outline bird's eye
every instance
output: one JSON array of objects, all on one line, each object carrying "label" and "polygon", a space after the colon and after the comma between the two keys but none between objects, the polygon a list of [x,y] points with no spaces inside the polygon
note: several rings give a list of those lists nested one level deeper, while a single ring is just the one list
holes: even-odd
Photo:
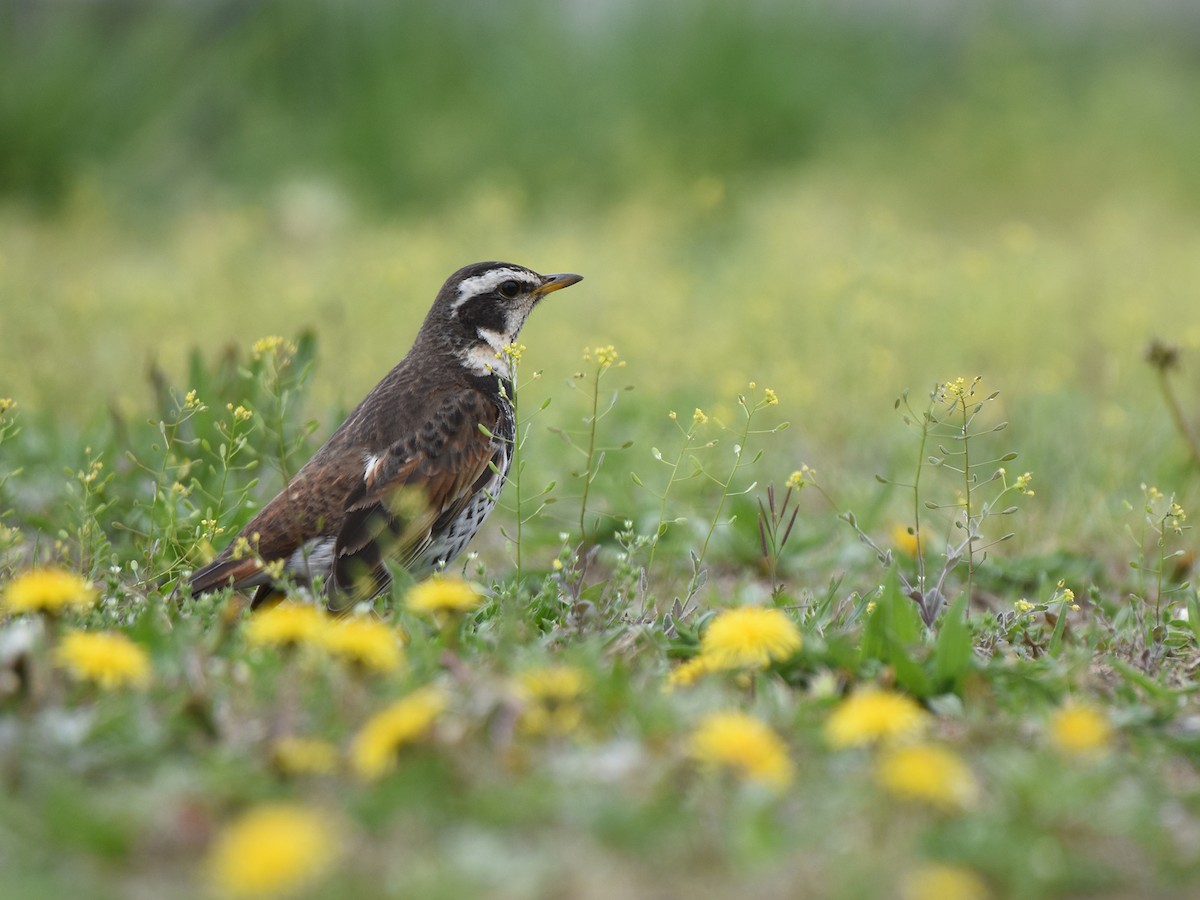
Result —
[{"label": "bird's eye", "polygon": [[521,284],[514,280],[508,280],[501,283],[498,288],[499,294],[506,299],[516,299],[519,295],[521,291]]}]

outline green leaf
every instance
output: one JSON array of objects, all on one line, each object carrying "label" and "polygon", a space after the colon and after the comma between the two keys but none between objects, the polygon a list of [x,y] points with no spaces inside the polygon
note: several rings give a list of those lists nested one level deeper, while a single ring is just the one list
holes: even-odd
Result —
[{"label": "green leaf", "polygon": [[968,596],[964,591],[943,617],[934,650],[933,667],[934,684],[937,690],[960,693],[964,678],[970,667],[972,659],[972,634],[966,622]]}]

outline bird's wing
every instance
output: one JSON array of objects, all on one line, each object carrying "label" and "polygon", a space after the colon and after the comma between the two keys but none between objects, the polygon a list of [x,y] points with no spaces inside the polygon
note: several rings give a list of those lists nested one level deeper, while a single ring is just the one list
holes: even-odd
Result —
[{"label": "bird's wing", "polygon": [[423,425],[389,446],[384,452],[366,461],[365,477],[348,498],[335,548],[334,583],[339,590],[360,596],[373,594],[385,588],[390,579],[384,561],[391,557],[408,566],[430,542],[433,534],[455,519],[483,486],[493,477],[492,462],[502,450],[503,437],[495,434],[502,415],[495,401],[474,391],[451,395],[435,406]]}]

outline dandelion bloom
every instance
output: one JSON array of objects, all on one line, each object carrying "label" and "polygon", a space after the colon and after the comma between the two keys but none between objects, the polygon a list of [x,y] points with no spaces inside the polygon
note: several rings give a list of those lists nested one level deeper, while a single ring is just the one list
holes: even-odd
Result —
[{"label": "dandelion bloom", "polygon": [[321,634],[320,643],[331,654],[363,669],[381,673],[395,671],[403,661],[400,638],[395,629],[374,618],[360,617],[333,621]]},{"label": "dandelion bloom", "polygon": [[354,769],[361,777],[372,779],[381,776],[393,767],[397,753],[402,747],[421,741],[430,733],[437,719],[448,706],[448,697],[442,689],[430,686],[418,690],[388,707],[368,720],[355,738],[350,749],[351,762]]},{"label": "dandelion bloom", "polygon": [[742,607],[724,611],[716,616],[705,631],[701,641],[701,655],[705,657],[717,668],[725,669],[747,667],[764,668],[772,661],[787,659],[801,647],[801,635],[795,623],[781,610],[756,607]]},{"label": "dandelion bloom", "polygon": [[1093,707],[1069,702],[1052,715],[1048,731],[1050,740],[1061,752],[1069,754],[1092,754],[1101,752],[1109,747],[1112,741],[1112,727],[1106,715]]},{"label": "dandelion bloom", "polygon": [[107,690],[125,686],[144,687],[149,683],[151,672],[150,658],[141,647],[122,633],[71,631],[65,635],[54,651],[55,665],[65,669],[76,679],[94,682]]},{"label": "dandelion bloom", "polygon": [[877,689],[859,690],[839,705],[826,724],[825,734],[827,742],[834,747],[860,746],[883,740],[917,735],[924,728],[929,716],[915,701],[905,694]]},{"label": "dandelion bloom", "polygon": [[445,613],[464,613],[475,609],[483,603],[484,595],[468,582],[460,578],[441,576],[434,576],[412,587],[407,594],[407,606],[410,611],[434,615]]},{"label": "dandelion bloom", "polygon": [[764,722],[746,714],[734,711],[712,713],[705,717],[691,734],[690,743],[691,756],[705,766],[731,770],[748,779],[776,788],[784,788],[792,779],[792,767],[785,744]]},{"label": "dandelion bloom", "polygon": [[4,610],[11,615],[29,612],[41,612],[56,614],[69,607],[89,607],[95,602],[96,592],[91,583],[76,574],[58,568],[42,568],[26,572],[11,580],[4,591]]},{"label": "dandelion bloom", "polygon": [[281,738],[275,742],[271,749],[272,761],[282,773],[294,775],[320,775],[331,774],[336,770],[338,762],[338,749],[331,743],[322,739],[291,736]]},{"label": "dandelion bloom", "polygon": [[892,542],[898,551],[908,557],[916,557],[920,552],[920,542],[916,533],[908,526],[897,524],[891,528]]},{"label": "dandelion bloom", "polygon": [[530,734],[567,734],[579,727],[583,719],[583,709],[580,699],[590,683],[586,675],[581,669],[570,666],[549,666],[523,672],[517,679],[517,692],[526,704],[520,719],[521,728]]},{"label": "dandelion bloom", "polygon": [[307,643],[318,643],[322,641],[324,633],[329,626],[328,618],[324,612],[309,604],[290,602],[283,602],[271,608],[252,614],[245,630],[245,639],[252,645],[292,646]]},{"label": "dandelion bloom", "polygon": [[921,801],[946,812],[958,811],[970,807],[978,796],[978,785],[970,769],[960,757],[943,747],[922,743],[887,749],[880,757],[876,774],[880,784],[890,792],[902,798]]},{"label": "dandelion bloom", "polygon": [[903,882],[901,892],[902,900],[988,900],[991,894],[983,880],[973,871],[964,867],[946,864],[935,863],[926,865],[910,874]]},{"label": "dandelion bloom", "polygon": [[251,810],[225,828],[218,837],[209,856],[209,868],[213,882],[223,892],[239,896],[260,896],[293,891],[310,884],[328,869],[337,854],[337,833],[322,813],[299,804],[265,804]]}]

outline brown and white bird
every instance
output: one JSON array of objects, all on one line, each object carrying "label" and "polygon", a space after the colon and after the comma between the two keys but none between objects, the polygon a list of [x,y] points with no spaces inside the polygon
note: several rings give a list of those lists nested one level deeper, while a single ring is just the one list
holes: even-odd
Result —
[{"label": "brown and white bird", "polygon": [[399,563],[417,578],[450,562],[465,548],[494,506],[510,466],[515,435],[513,370],[504,348],[514,342],[532,309],[548,294],[581,281],[577,274],[542,275],[510,262],[480,262],[457,270],[442,286],[408,354],[383,378],[287,485],[217,558],[194,573],[189,581],[193,596],[220,589],[257,587],[255,606],[272,592],[275,577],[265,566],[281,560],[283,577],[306,585],[322,579],[333,607],[381,593],[390,583],[387,561]]}]

